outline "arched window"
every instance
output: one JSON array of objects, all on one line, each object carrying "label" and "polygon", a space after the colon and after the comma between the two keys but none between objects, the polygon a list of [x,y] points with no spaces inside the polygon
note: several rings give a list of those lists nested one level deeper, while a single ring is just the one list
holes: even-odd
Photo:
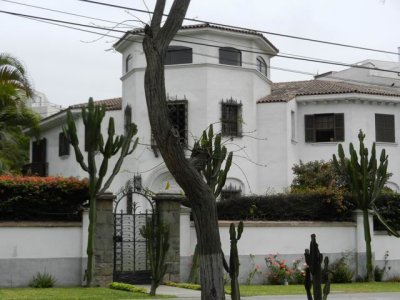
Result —
[{"label": "arched window", "polygon": [[242,62],[241,51],[231,47],[222,47],[220,48],[219,49],[219,63],[221,64],[237,66],[241,66]]},{"label": "arched window", "polygon": [[184,64],[188,64],[192,63],[192,48],[181,46],[169,46],[166,54],[165,61],[165,65]]},{"label": "arched window", "polygon": [[126,59],[125,64],[125,71],[126,73],[130,71],[132,68],[133,63],[133,59],[131,54],[129,54]]},{"label": "arched window", "polygon": [[263,75],[268,76],[268,74],[267,65],[265,61],[262,57],[258,56],[257,59],[257,70],[263,74]]}]

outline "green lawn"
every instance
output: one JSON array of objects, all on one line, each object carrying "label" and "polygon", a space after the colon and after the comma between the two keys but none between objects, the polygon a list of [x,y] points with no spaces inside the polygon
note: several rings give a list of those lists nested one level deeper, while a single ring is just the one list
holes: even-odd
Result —
[{"label": "green lawn", "polygon": [[[378,282],[374,283],[361,283],[339,284],[331,284],[331,293],[359,293],[382,292],[400,292],[400,283],[394,282]],[[290,285],[286,286],[272,285],[241,285],[240,287],[241,295],[244,296],[269,295],[284,295],[305,294],[305,290],[303,285]]]},{"label": "green lawn", "polygon": [[[109,289],[110,288],[55,288],[45,289],[23,288],[7,288],[3,289],[0,289],[0,299],[3,300],[100,300],[117,299],[121,300],[134,299],[155,299],[145,294],[129,292]],[[156,298],[173,298],[173,296],[159,296]]]}]

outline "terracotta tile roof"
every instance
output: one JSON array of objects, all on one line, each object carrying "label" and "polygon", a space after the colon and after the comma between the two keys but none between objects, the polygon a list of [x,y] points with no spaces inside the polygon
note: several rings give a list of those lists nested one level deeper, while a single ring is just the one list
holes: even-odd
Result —
[{"label": "terracotta tile roof", "polygon": [[[239,33],[257,36],[261,37],[274,51],[279,52],[279,50],[262,34],[256,31],[240,29],[229,27],[220,26],[207,23],[202,23],[200,24],[186,25],[182,26],[180,30],[187,30],[194,29],[209,28]],[[127,31],[114,45],[115,48],[121,41],[122,41],[126,39],[128,35],[133,34],[133,35],[143,33],[144,29],[142,28],[140,29],[136,29],[131,31]]]},{"label": "terracotta tile roof", "polygon": [[[122,98],[120,97],[116,98],[108,99],[103,100],[95,101],[95,105],[105,105],[107,111],[117,110],[121,110],[122,108]],[[76,104],[68,107],[73,109],[76,108],[80,108],[85,107],[88,105],[87,101],[86,103]]]},{"label": "terracotta tile roof", "polygon": [[297,96],[316,95],[343,94],[353,93],[360,94],[365,94],[387,96],[400,97],[400,91],[394,91],[387,89],[379,89],[362,85],[353,84],[345,82],[321,80],[311,80],[307,81],[301,81],[289,82],[273,83],[272,86],[271,94],[258,100],[257,103],[287,102],[293,99]]}]

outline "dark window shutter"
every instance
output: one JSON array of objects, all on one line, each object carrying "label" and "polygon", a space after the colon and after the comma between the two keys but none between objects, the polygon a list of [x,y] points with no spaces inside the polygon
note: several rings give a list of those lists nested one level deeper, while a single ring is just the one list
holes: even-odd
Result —
[{"label": "dark window shutter", "polygon": [[314,119],[314,115],[305,115],[305,142],[314,142],[315,140],[315,132]]},{"label": "dark window shutter", "polygon": [[375,114],[375,121],[376,141],[379,142],[395,142],[395,124],[394,115],[380,114]]},{"label": "dark window shutter", "polygon": [[67,137],[64,133],[65,132],[61,132],[59,135],[59,156],[69,155],[70,153],[70,145],[69,141]]},{"label": "dark window shutter", "polygon": [[219,63],[221,64],[237,66],[241,66],[242,64],[242,60],[241,51],[237,49],[230,47],[222,47],[220,48],[219,49]]},{"label": "dark window shutter", "polygon": [[335,141],[344,141],[344,114],[336,114],[334,115],[335,133]]},{"label": "dark window shutter", "polygon": [[181,46],[169,46],[167,51],[166,54],[164,63],[165,65],[184,64],[188,64],[192,63],[193,59],[192,48]]},{"label": "dark window shutter", "polygon": [[132,123],[132,109],[130,105],[127,105],[125,109],[124,116],[124,123],[125,135],[127,135],[129,131],[130,127]]},{"label": "dark window shutter", "polygon": [[395,124],[394,115],[388,115],[386,119],[386,137],[388,142],[390,142],[394,143],[395,141]]}]

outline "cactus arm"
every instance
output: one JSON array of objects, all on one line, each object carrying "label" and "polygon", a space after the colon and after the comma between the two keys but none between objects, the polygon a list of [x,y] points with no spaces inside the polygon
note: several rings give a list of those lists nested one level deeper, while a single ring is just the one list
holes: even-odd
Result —
[{"label": "cactus arm", "polygon": [[77,137],[77,133],[75,123],[72,114],[70,110],[68,110],[67,113],[67,126],[63,126],[63,131],[64,133],[68,138],[74,149],[76,159],[79,164],[84,171],[89,172],[89,171],[88,167],[84,161],[84,158],[81,151],[79,147],[79,141]]},{"label": "cactus arm", "polygon": [[138,139],[136,139],[134,144],[132,150],[129,149],[131,141],[133,136],[136,132],[136,128],[132,127],[131,128],[127,135],[126,139],[123,140],[123,143],[121,149],[120,155],[115,165],[111,174],[100,191],[100,194],[104,192],[108,189],[112,182],[114,178],[118,173],[119,172],[123,162],[124,158],[135,149],[138,143]]}]

